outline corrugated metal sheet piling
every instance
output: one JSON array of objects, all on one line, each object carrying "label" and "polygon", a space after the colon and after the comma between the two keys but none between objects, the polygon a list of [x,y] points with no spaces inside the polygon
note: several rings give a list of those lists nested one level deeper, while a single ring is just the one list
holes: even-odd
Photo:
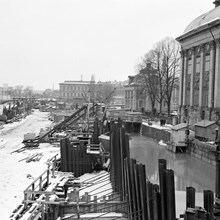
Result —
[{"label": "corrugated metal sheet piling", "polygon": [[176,219],[176,215],[175,200],[175,193],[174,176],[174,171],[170,169],[167,169],[166,172],[166,184],[167,202],[167,220],[174,220]]},{"label": "corrugated metal sheet piling", "polygon": [[195,188],[191,187],[186,187],[186,208],[195,208]]},{"label": "corrugated metal sheet piling", "polygon": [[159,171],[159,183],[160,187],[161,203],[161,214],[162,218],[161,219],[163,220],[167,220],[167,208],[166,203],[167,205],[166,198],[166,166],[167,168],[166,160],[164,159],[160,159],[158,160],[159,164],[158,163]]},{"label": "corrugated metal sheet piling", "polygon": [[61,162],[61,171],[66,172],[73,172],[75,177],[79,177],[85,173],[90,173],[93,169],[94,164],[96,160],[96,156],[95,155],[87,154],[86,150],[87,146],[86,147],[87,142],[82,140],[80,141],[74,141],[70,142],[69,138],[65,138],[60,141]]}]

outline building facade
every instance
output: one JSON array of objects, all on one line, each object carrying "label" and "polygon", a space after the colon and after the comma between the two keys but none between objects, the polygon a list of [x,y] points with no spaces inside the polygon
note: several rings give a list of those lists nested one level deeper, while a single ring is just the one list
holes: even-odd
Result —
[{"label": "building facade", "polygon": [[215,0],[215,5],[214,9],[194,19],[186,28],[183,34],[175,39],[180,42],[182,50],[181,51],[181,64],[179,94],[179,111],[180,121],[186,121],[187,118],[192,124],[204,119],[215,120],[220,108],[220,35],[220,0]]},{"label": "building facade", "polygon": [[95,88],[96,86],[95,81],[84,81],[80,80],[82,81],[64,81],[64,82],[59,84],[60,88],[60,98],[61,100],[66,102],[70,102],[76,105],[81,106],[85,103],[86,103],[90,95],[90,100],[92,100],[95,93]]},{"label": "building facade", "polygon": [[[141,78],[138,77],[139,74],[138,74],[134,76],[129,76],[128,84],[124,86],[125,90],[125,108],[129,109],[132,111],[140,111],[150,113],[152,112],[152,103],[149,95],[146,89],[146,85]],[[175,110],[179,109],[178,108],[179,92],[179,84],[175,83],[172,90],[172,95],[170,105],[170,109],[171,113]],[[168,110],[167,104],[165,100],[163,100],[161,108],[162,113],[167,114]],[[156,99],[155,102],[154,108],[156,113],[160,113],[160,104]],[[148,70],[146,71],[157,71],[150,66],[152,65],[147,65],[146,69]]]},{"label": "building facade", "polygon": [[135,78],[135,76],[129,76],[129,80],[128,84],[124,86],[125,90],[125,107],[126,109],[130,109],[132,111],[141,111],[145,106],[145,98],[146,98],[144,94],[143,93],[143,89],[144,87],[137,82]]}]

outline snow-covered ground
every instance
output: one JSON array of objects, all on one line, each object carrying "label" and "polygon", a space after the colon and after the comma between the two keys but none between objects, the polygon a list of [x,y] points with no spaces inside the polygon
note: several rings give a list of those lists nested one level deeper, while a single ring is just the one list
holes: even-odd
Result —
[{"label": "snow-covered ground", "polygon": [[[48,120],[48,112],[43,112],[35,111],[24,119],[19,122],[15,122],[11,124],[7,124],[2,127],[4,128],[0,130],[0,193],[1,191],[0,207],[1,219],[8,220],[12,211],[20,204],[23,199],[23,190],[36,178],[47,169],[47,164],[46,162],[60,151],[59,148],[47,143],[42,144],[37,148],[33,149],[29,149],[19,153],[12,152],[24,146],[22,143],[25,133],[34,133],[38,134],[41,128],[49,127],[51,125],[51,121]],[[34,154],[35,153],[42,153],[43,157],[39,161],[27,163],[23,159]]]}]

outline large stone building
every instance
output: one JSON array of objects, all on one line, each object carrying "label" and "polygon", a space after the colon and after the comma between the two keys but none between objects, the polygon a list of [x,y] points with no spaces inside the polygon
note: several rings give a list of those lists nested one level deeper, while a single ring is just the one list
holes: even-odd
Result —
[{"label": "large stone building", "polygon": [[194,123],[204,119],[215,120],[217,112],[219,112],[220,104],[220,0],[215,0],[215,6],[211,11],[207,12],[196,18],[187,26],[183,34],[175,39],[180,42],[182,48],[181,55],[181,65],[180,84],[179,107],[180,119],[181,121],[189,119],[190,123]]},{"label": "large stone building", "polygon": [[[152,111],[152,103],[149,95],[147,91],[146,90],[146,84],[142,82],[144,80],[138,77],[139,74],[138,74],[134,76],[129,76],[128,84],[124,86],[125,90],[125,108],[129,109],[133,111],[143,111],[147,113],[153,112]],[[171,101],[170,105],[170,109],[171,113],[176,110],[178,109],[179,90],[179,86],[175,83],[173,87]],[[161,108],[162,113],[166,114],[168,112],[167,105],[167,104],[164,99]],[[161,112],[160,111],[160,104],[156,99],[154,107],[157,113]],[[150,72],[154,72],[158,70],[153,69],[149,63],[146,67],[146,70]]]},{"label": "large stone building", "polygon": [[[92,76],[90,81],[82,81],[84,80],[76,81],[65,81],[59,84],[60,86],[60,101],[63,101],[67,103],[72,103],[70,104],[81,106],[89,101],[89,97],[91,102],[104,102],[109,101],[113,104],[118,104],[123,105],[124,103],[124,89],[123,84],[124,83],[115,81],[116,82],[100,82],[96,83],[94,77]],[[112,94],[113,90],[115,92]]]},{"label": "large stone building", "polygon": [[86,81],[80,80],[82,81],[64,81],[64,82],[59,84],[60,86],[60,99],[66,102],[70,102],[76,105],[82,106],[83,104],[87,102],[89,95],[90,95],[91,100],[93,97],[95,92],[95,88],[96,86],[95,81],[91,80],[92,81]]}]

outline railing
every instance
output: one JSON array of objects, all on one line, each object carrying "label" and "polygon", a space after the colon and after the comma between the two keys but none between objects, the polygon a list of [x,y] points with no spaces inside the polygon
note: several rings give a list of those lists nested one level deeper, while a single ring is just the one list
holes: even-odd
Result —
[{"label": "railing", "polygon": [[34,200],[35,195],[36,193],[34,192],[38,191],[39,192],[43,191],[42,189],[49,184],[49,169],[48,169],[45,171],[29,185],[24,191],[24,201],[30,200]]},{"label": "railing", "polygon": [[[50,167],[52,164],[52,178],[54,175],[54,173],[53,173],[57,163],[57,158],[58,154],[55,154],[48,162],[48,166],[47,170],[46,170],[37,178],[24,190],[24,202],[29,201],[30,203],[31,199],[33,202],[35,199],[35,195],[38,194],[44,194],[48,195],[48,193],[43,190],[45,187],[49,185],[49,181],[50,181],[49,177],[50,171]],[[53,192],[52,194],[54,194]]]}]

